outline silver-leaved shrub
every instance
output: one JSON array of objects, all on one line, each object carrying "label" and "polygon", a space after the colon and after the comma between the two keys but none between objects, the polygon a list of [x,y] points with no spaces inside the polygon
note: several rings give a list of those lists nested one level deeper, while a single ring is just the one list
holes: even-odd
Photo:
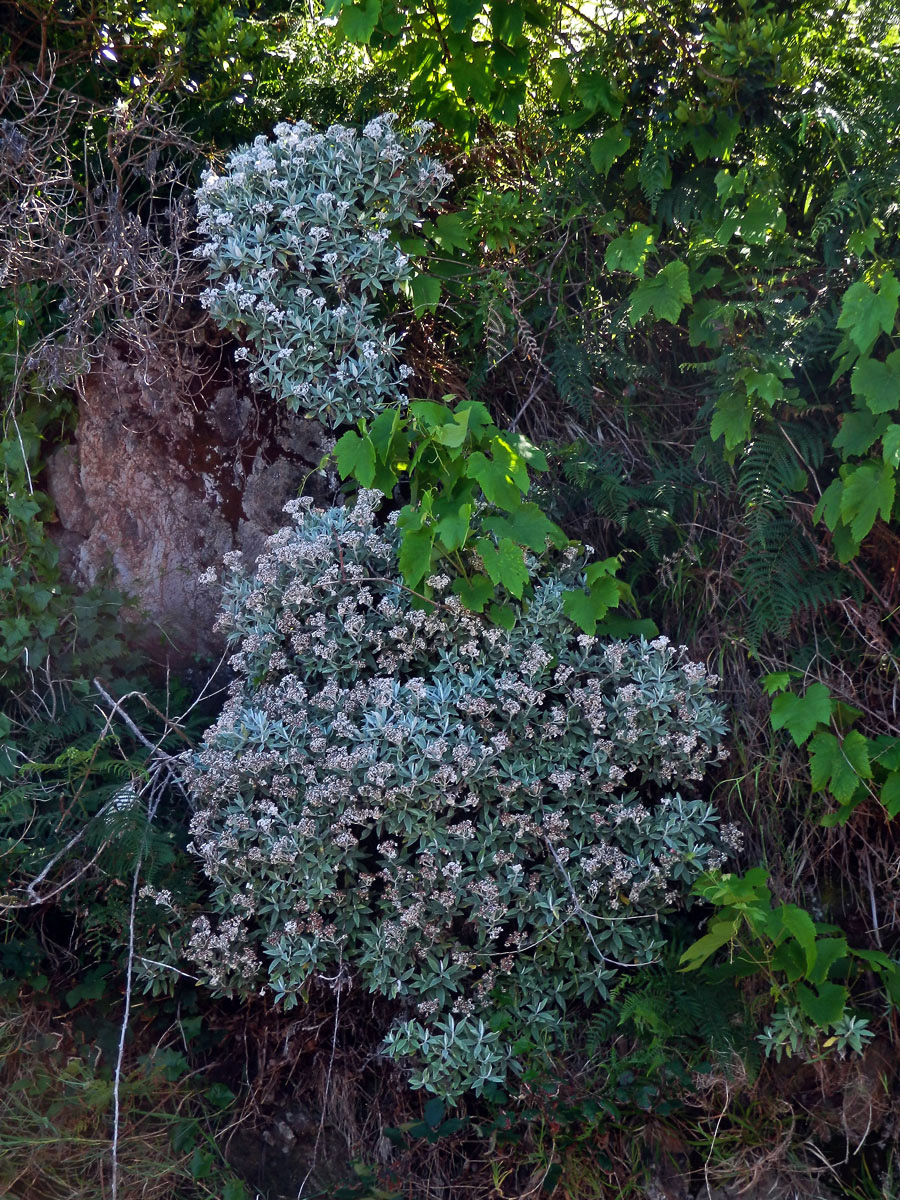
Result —
[{"label": "silver-leaved shrub", "polygon": [[413,1083],[448,1097],[498,1081],[521,1065],[512,1045],[523,1036],[549,1046],[568,1001],[601,999],[618,968],[651,964],[661,947],[660,914],[683,899],[700,872],[720,864],[736,832],[720,829],[711,804],[679,793],[701,778],[709,761],[722,755],[723,712],[709,692],[715,679],[666,640],[604,643],[579,633],[563,614],[562,593],[583,581],[582,560],[571,547],[548,562],[531,560],[534,597],[509,632],[462,608],[442,575],[428,581],[441,600],[425,612],[398,579],[396,527],[378,521],[376,492],[362,492],[354,507],[315,511],[303,500],[287,505],[295,522],[272,536],[253,574],[243,574],[231,558],[220,621],[234,647],[231,696],[187,772],[193,798],[192,847],[213,883],[214,913],[194,921],[187,952],[218,993],[239,994],[265,988],[291,1006],[315,977],[355,981],[397,1002],[400,1014],[385,1043],[387,1054],[413,1063]]},{"label": "silver-leaved shrub", "polygon": [[319,134],[306,123],[276,125],[273,140],[263,136],[230,154],[223,175],[208,171],[197,193],[199,229],[205,240],[193,253],[208,260],[211,285],[200,299],[220,326],[239,334],[245,342],[237,356],[254,360],[251,380],[289,405],[336,426],[403,400],[408,368],[396,365],[399,337],[387,324],[383,301],[385,291],[398,292],[414,271],[396,241],[436,199],[450,177],[440,164],[420,151],[431,126],[421,121],[407,137],[394,130],[393,114],[386,114],[366,124],[362,133],[336,124]]}]

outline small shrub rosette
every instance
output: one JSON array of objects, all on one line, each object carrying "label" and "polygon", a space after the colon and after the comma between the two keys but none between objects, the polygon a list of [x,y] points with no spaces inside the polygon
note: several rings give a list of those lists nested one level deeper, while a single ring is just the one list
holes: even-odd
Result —
[{"label": "small shrub rosette", "polygon": [[272,140],[262,135],[229,155],[223,175],[209,170],[197,192],[199,231],[205,240],[194,253],[208,260],[211,285],[200,299],[217,323],[245,339],[236,356],[252,361],[251,381],[289,405],[336,427],[403,401],[409,368],[396,364],[400,338],[386,320],[384,294],[399,291],[415,272],[396,241],[438,197],[451,176],[421,149],[431,127],[419,121],[407,137],[395,130],[393,113],[369,121],[362,132],[335,124],[321,134],[305,123],[276,125]]},{"label": "small shrub rosette", "polygon": [[354,507],[315,511],[303,500],[289,504],[295,522],[271,537],[253,575],[230,559],[220,623],[235,648],[230,699],[187,772],[196,807],[191,843],[212,883],[216,915],[195,921],[187,952],[219,994],[243,994],[266,986],[289,1007],[317,977],[351,977],[398,1004],[401,1014],[385,1042],[387,1054],[413,1062],[412,1083],[449,1097],[502,1080],[521,1065],[512,1045],[523,1036],[550,1045],[568,1001],[601,999],[618,969],[650,964],[661,947],[660,916],[685,897],[700,873],[721,864],[736,832],[720,829],[711,803],[681,795],[722,752],[723,715],[710,691],[715,679],[666,640],[604,643],[577,632],[563,613],[562,593],[583,580],[583,558],[575,548],[555,553],[554,562],[531,560],[534,596],[509,632],[462,608],[444,576],[428,580],[440,600],[427,607],[398,581],[396,528],[378,520],[376,492],[361,492]]}]

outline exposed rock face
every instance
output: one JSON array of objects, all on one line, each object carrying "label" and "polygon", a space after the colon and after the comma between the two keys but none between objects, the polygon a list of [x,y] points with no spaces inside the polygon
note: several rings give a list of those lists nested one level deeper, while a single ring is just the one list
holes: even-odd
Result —
[{"label": "exposed rock face", "polygon": [[196,374],[187,396],[165,378],[151,379],[113,346],[83,381],[75,445],[59,448],[49,460],[48,489],[57,507],[62,569],[78,585],[91,585],[109,571],[109,582],[134,599],[128,619],[156,627],[158,636],[140,640],[166,643],[176,660],[219,649],[212,627],[219,596],[217,588],[197,584],[198,577],[208,566],[218,566],[225,552],[239,548],[252,563],[266,536],[284,523],[282,507],[324,455],[327,439],[321,425],[286,412],[280,404],[252,397],[240,384],[228,364],[218,358]]}]

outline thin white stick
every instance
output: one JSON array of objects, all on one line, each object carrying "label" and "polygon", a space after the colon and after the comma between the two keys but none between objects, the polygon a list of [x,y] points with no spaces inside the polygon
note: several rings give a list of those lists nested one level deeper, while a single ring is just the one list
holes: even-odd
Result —
[{"label": "thin white stick", "polygon": [[[128,935],[128,951],[125,986],[125,999],[117,1053],[113,1091],[113,1130],[111,1148],[111,1200],[118,1200],[118,1150],[120,1119],[120,1093],[125,1043],[130,1014],[134,959],[135,937],[135,922],[136,902],[143,855],[139,852],[133,875],[130,904]],[[152,794],[148,802],[147,820],[149,824],[154,819],[161,793]]]},{"label": "thin white stick", "polygon": [[111,1149],[111,1200],[118,1200],[118,1149],[120,1118],[120,1089],[126,1036],[130,1012],[133,964],[134,958],[134,930],[136,902],[141,863],[139,856],[134,872],[132,884],[129,921],[128,955],[126,973],[125,1000],[119,1040],[113,1090],[113,1129]]},{"label": "thin white stick", "polygon": [[340,1003],[343,980],[342,975],[343,967],[341,955],[341,960],[338,965],[336,999],[336,1006],[330,1055],[322,1104],[322,1111],[312,1153],[312,1157],[309,1169],[301,1183],[297,1195],[297,1200],[302,1200],[304,1190],[316,1166],[319,1147],[324,1128],[331,1083],[332,1071],[335,1059],[340,1010]]}]

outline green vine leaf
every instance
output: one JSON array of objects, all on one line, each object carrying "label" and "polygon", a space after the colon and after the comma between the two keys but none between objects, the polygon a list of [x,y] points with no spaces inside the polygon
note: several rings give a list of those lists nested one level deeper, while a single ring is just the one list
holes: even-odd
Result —
[{"label": "green vine leaf", "polygon": [[851,379],[851,387],[854,394],[862,397],[869,410],[876,415],[894,412],[900,409],[900,350],[894,350],[884,362],[869,358],[862,360],[854,369]]},{"label": "green vine leaf", "polygon": [[877,293],[865,280],[859,280],[850,287],[843,297],[841,312],[837,322],[838,328],[846,331],[861,353],[867,354],[881,333],[890,333],[894,326],[900,294],[900,283],[892,272],[886,272],[881,278]]},{"label": "green vine leaf", "polygon": [[773,699],[770,720],[774,731],[786,728],[796,746],[804,745],[819,724],[829,724],[832,715],[833,703],[829,691],[823,684],[816,682],[811,685],[801,697],[790,692],[779,695]]},{"label": "green vine leaf", "polygon": [[629,312],[631,322],[633,326],[651,311],[658,320],[664,320],[673,324],[677,322],[685,305],[692,300],[688,268],[684,263],[676,261],[668,264],[654,276],[639,283],[632,294]]},{"label": "green vine leaf", "polygon": [[376,470],[376,460],[375,447],[369,435],[362,436],[351,430],[342,435],[335,445],[334,453],[341,478],[345,479],[352,475],[364,487],[370,487],[374,481]]}]

